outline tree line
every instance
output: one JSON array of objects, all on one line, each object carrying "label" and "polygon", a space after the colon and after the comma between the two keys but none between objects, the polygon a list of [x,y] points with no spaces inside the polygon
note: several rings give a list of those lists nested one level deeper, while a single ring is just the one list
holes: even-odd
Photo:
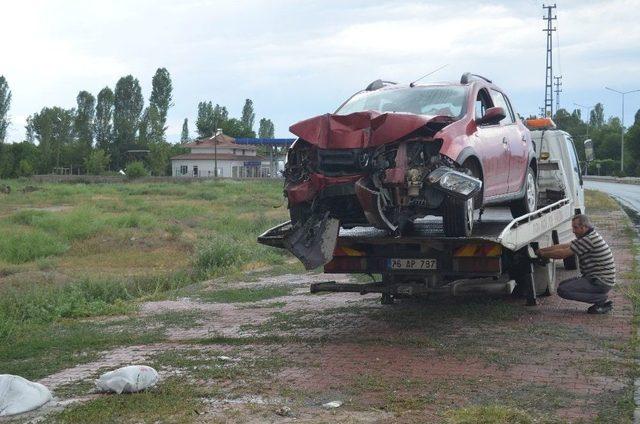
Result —
[{"label": "tree line", "polygon": [[602,103],[597,103],[590,112],[586,120],[582,117],[580,108],[570,112],[562,108],[558,110],[553,118],[558,128],[568,132],[573,138],[583,169],[586,164],[585,158],[584,143],[585,139],[592,139],[595,160],[589,163],[587,173],[593,175],[634,176],[640,176],[640,109],[635,114],[633,124],[625,129],[624,140],[624,173],[620,169],[622,123],[619,117],[611,117],[605,120],[604,109]]},{"label": "tree line", "polygon": [[[170,157],[187,152],[183,144],[191,140],[187,118],[183,123],[180,143],[174,144],[167,142],[166,137],[168,111],[173,105],[171,76],[166,68],[158,68],[152,79],[152,88],[146,108],[139,80],[130,75],[119,78],[113,90],[108,86],[99,91],[96,97],[88,91],[80,91],[76,98],[76,107],[69,109],[56,106],[44,108],[40,111],[29,116],[26,121],[25,139],[21,143],[5,144],[9,123],[9,113],[12,96],[6,77],[0,75],[0,178],[9,178],[37,174],[60,173],[77,173],[100,174],[126,169],[135,161],[137,172],[150,172],[154,175],[166,175],[171,173]],[[199,102],[196,125],[198,137],[210,137],[219,129],[229,136],[253,138],[257,135],[253,130],[255,115],[252,101],[246,98],[240,119],[230,117],[226,107],[207,101]],[[274,125],[269,119],[260,119],[259,137],[270,138],[274,137]]]}]

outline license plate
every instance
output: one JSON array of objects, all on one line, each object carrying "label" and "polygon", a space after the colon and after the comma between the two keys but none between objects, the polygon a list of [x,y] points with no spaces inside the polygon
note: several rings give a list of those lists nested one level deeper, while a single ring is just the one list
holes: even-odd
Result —
[{"label": "license plate", "polygon": [[437,260],[428,258],[426,259],[408,258],[410,259],[400,258],[393,258],[388,260],[388,269],[405,270],[433,270],[437,269]]}]

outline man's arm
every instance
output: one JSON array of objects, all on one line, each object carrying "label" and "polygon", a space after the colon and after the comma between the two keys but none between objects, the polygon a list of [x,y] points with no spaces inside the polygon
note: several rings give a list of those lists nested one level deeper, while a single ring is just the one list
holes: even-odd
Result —
[{"label": "man's arm", "polygon": [[571,249],[571,243],[561,244],[555,245],[540,249],[535,252],[537,256],[545,258],[558,259],[563,259],[574,255],[574,253]]}]

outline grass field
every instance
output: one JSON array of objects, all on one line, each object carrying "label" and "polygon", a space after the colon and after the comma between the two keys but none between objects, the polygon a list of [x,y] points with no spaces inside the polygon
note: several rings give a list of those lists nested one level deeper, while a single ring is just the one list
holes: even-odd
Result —
[{"label": "grass field", "polygon": [[[78,361],[74,356],[79,350],[88,352],[124,343],[134,343],[141,337],[133,337],[128,332],[115,336],[104,328],[81,321],[87,317],[134,312],[137,300],[172,296],[178,288],[210,278],[231,275],[249,270],[270,269],[275,273],[280,269],[297,269],[286,252],[258,245],[255,240],[259,233],[287,218],[287,211],[283,204],[281,181],[210,181],[199,183],[96,184],[33,184],[26,181],[11,180],[0,183],[12,187],[11,195],[0,194],[0,365],[0,372],[14,372],[34,379]],[[159,334],[147,334],[142,337],[147,341],[161,338]]]}]

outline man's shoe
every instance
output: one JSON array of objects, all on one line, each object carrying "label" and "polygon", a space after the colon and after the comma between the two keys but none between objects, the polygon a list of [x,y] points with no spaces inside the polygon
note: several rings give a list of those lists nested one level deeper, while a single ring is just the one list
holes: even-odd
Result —
[{"label": "man's shoe", "polygon": [[590,307],[587,309],[587,313],[592,314],[605,314],[609,313],[612,309],[613,305],[613,301],[607,301],[601,304],[595,304]]}]

